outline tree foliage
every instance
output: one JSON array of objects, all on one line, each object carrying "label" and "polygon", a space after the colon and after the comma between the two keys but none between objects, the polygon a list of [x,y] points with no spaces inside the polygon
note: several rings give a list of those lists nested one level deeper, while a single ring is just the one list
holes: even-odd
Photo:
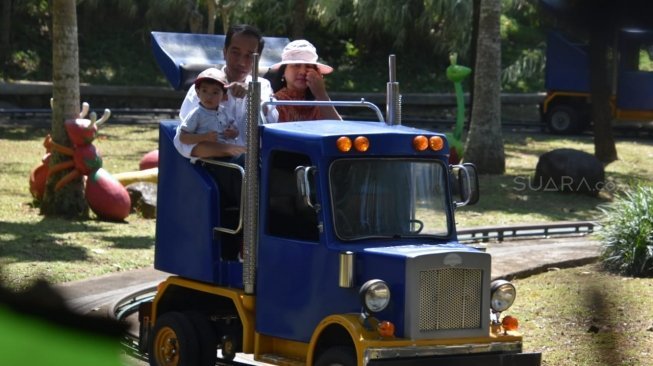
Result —
[{"label": "tree foliage", "polygon": [[[228,24],[247,23],[256,25],[267,35],[309,39],[317,46],[321,58],[346,73],[328,78],[340,90],[381,91],[387,79],[387,55],[397,54],[399,80],[404,91],[427,92],[450,91],[450,85],[444,75],[450,51],[459,54],[459,64],[471,66],[470,44],[473,0],[248,0],[82,0],[77,2],[80,52],[80,82],[101,84],[166,85],[164,80],[149,51],[151,31],[197,32],[222,33]],[[535,91],[542,84],[541,63],[542,35],[535,0],[502,0],[505,9],[502,20],[504,87],[511,91]],[[47,0],[12,1],[10,47],[0,74],[1,79],[51,80],[51,17]],[[216,4],[214,23],[209,12],[209,4]],[[104,20],[97,15],[111,15]]]}]

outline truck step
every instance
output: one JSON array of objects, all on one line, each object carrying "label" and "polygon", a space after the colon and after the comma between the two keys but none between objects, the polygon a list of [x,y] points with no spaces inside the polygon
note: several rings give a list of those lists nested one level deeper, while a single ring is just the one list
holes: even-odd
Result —
[{"label": "truck step", "polygon": [[289,358],[274,354],[262,354],[259,361],[264,362],[271,363],[276,365],[287,366],[303,366],[306,364],[305,360],[298,359],[294,358]]}]

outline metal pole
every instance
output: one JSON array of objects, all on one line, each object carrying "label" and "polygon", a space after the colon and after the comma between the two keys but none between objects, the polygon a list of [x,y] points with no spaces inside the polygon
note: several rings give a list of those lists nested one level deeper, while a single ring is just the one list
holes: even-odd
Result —
[{"label": "metal pole", "polygon": [[246,294],[254,294],[255,285],[256,255],[258,243],[259,186],[259,173],[258,169],[259,153],[259,120],[258,120],[260,105],[260,83],[258,80],[258,70],[259,54],[254,54],[254,61],[252,75],[252,80],[249,84],[248,90],[246,132],[247,152],[245,162],[244,186],[245,190],[244,234],[243,253],[243,279],[244,289]]}]

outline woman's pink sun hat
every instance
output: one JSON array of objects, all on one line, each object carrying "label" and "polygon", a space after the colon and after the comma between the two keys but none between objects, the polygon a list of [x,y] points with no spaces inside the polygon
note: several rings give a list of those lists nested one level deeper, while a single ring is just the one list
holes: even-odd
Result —
[{"label": "woman's pink sun hat", "polygon": [[281,65],[294,64],[309,64],[316,65],[321,74],[327,74],[332,72],[333,68],[325,64],[318,62],[318,56],[315,48],[311,43],[306,40],[295,40],[285,46],[282,52],[282,61],[269,67],[273,70],[277,70]]}]

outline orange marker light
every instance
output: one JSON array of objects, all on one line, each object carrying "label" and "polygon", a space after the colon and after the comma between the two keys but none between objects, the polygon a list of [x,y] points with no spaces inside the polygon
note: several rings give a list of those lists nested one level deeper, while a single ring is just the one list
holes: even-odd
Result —
[{"label": "orange marker light", "polygon": [[357,151],[362,152],[366,152],[369,148],[369,139],[364,136],[359,136],[354,139],[354,147]]},{"label": "orange marker light", "polygon": [[512,316],[509,315],[504,317],[502,321],[502,325],[505,331],[513,331],[518,329],[519,325],[518,319]]},{"label": "orange marker light", "polygon": [[341,136],[343,137],[338,138],[336,142],[338,150],[342,152],[347,152],[351,150],[352,146],[352,142],[350,138],[346,136]]},{"label": "orange marker light", "polygon": [[427,149],[429,145],[428,140],[424,135],[419,135],[413,138],[413,146],[416,150],[420,151],[423,151]]},{"label": "orange marker light", "polygon": [[383,337],[392,337],[394,336],[395,328],[394,324],[389,321],[382,321],[378,323],[377,328],[379,334]]},{"label": "orange marker light", "polygon": [[432,151],[438,151],[440,150],[444,147],[444,143],[443,139],[439,136],[431,136],[429,139],[429,145]]}]

